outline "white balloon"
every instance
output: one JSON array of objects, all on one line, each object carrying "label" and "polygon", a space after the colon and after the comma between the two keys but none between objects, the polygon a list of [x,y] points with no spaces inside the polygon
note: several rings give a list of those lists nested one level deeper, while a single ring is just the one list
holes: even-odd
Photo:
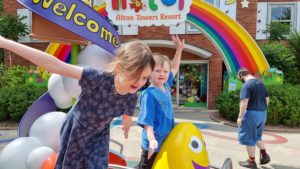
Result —
[{"label": "white balloon", "polygon": [[[63,77],[63,82],[64,88],[68,95],[72,97],[77,99],[79,96],[82,90],[81,89],[81,88],[78,83],[79,80],[67,77]],[[84,65],[78,65],[76,66],[84,67]]]},{"label": "white balloon", "polygon": [[66,116],[66,114],[62,112],[51,112],[43,115],[38,118],[32,125],[29,132],[29,136],[38,138],[44,146],[48,146],[50,147],[57,152],[58,150],[59,145],[60,141],[60,130],[62,126],[64,120]]},{"label": "white balloon", "polygon": [[8,144],[3,150],[0,156],[0,169],[26,169],[26,160],[31,151],[36,148],[42,146],[42,144],[38,138],[30,137],[20,137],[13,141]]},{"label": "white balloon", "polygon": [[63,76],[56,74],[52,74],[48,81],[48,90],[50,95],[53,99],[55,103],[58,107],[63,109],[68,108],[71,106],[72,106],[72,97],[68,95],[64,88],[63,81]]},{"label": "white balloon", "polygon": [[53,153],[55,152],[52,148],[45,146],[40,146],[42,147],[38,147],[32,151],[30,153],[27,158],[26,163],[27,169],[41,169],[44,161]]},{"label": "white balloon", "polygon": [[108,65],[111,62],[114,57],[111,53],[108,52],[104,49],[94,44],[93,44],[85,47],[78,55],[78,61],[77,59],[78,64],[86,65],[90,67],[92,67],[99,70],[103,70],[107,64]]},{"label": "white balloon", "polygon": [[78,84],[78,82],[79,80],[67,77],[63,77],[63,82],[64,88],[68,95],[73,97],[74,98],[78,98],[78,96],[79,96],[81,92],[81,88]]}]

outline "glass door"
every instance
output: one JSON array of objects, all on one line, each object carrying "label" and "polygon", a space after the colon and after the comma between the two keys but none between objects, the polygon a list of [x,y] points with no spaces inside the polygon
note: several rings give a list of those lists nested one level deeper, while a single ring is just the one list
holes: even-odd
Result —
[{"label": "glass door", "polygon": [[172,86],[172,91],[173,101],[174,107],[193,107],[198,108],[202,107],[206,108],[207,106],[207,86],[208,64],[206,63],[182,63],[180,66],[179,72],[175,78],[175,82],[173,88]]}]

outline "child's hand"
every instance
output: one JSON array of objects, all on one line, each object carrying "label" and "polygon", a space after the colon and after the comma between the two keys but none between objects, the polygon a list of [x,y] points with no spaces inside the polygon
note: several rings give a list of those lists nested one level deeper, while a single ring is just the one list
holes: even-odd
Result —
[{"label": "child's hand", "polygon": [[122,128],[124,132],[124,136],[126,140],[128,138],[128,134],[131,126],[132,118],[132,117],[125,114],[122,116],[123,128]]},{"label": "child's hand", "polygon": [[178,36],[179,35],[174,36],[173,34],[171,38],[173,42],[176,47],[177,50],[181,50],[182,51],[184,47],[185,41],[184,39],[181,41]]},{"label": "child's hand", "polygon": [[153,139],[149,141],[149,147],[148,158],[149,160],[157,148],[158,147],[158,143],[156,139]]}]

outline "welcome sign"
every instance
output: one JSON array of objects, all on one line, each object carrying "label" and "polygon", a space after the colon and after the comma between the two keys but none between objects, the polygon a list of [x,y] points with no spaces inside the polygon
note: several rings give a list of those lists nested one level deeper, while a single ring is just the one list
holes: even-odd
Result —
[{"label": "welcome sign", "polygon": [[106,0],[106,10],[108,14],[109,19],[116,25],[128,25],[149,26],[154,25],[158,26],[163,25],[169,26],[170,25],[175,25],[179,23],[185,22],[187,13],[189,13],[191,4],[192,4],[192,0]]},{"label": "welcome sign", "polygon": [[118,34],[114,27],[93,9],[80,0],[17,0],[29,9],[46,19],[57,24],[58,25],[102,47],[111,53],[114,53],[115,49],[119,47],[120,41]]}]

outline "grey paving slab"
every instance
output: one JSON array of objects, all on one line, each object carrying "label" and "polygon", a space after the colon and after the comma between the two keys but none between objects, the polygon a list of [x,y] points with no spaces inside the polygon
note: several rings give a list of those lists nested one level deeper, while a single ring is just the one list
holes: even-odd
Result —
[{"label": "grey paving slab", "polygon": [[[209,117],[209,110],[177,110],[175,113],[176,122],[190,121],[199,127],[204,137],[206,143],[210,161],[212,166],[220,167],[225,159],[229,157],[232,159],[234,169],[244,169],[238,165],[238,161],[247,159],[247,155],[245,147],[240,145],[237,141],[237,131],[236,127],[225,125],[212,120]],[[265,132],[263,138],[266,142],[266,146],[267,150],[270,155],[272,160],[270,164],[263,166],[259,166],[260,169],[300,169],[300,133],[267,132]],[[140,146],[141,144],[141,133],[142,129],[136,125],[136,113],[135,115],[128,139],[124,139],[123,132],[121,126],[116,126],[111,129],[111,139],[115,140],[121,143],[123,147],[123,151],[122,153],[127,161],[130,161],[131,165],[135,165],[139,161],[141,150]],[[8,131],[0,131],[0,152],[9,142],[9,141],[17,137],[17,130],[10,130]],[[110,143],[110,148],[116,151],[120,151],[120,146],[114,143]],[[258,162],[259,152],[257,151],[256,161]]]}]

